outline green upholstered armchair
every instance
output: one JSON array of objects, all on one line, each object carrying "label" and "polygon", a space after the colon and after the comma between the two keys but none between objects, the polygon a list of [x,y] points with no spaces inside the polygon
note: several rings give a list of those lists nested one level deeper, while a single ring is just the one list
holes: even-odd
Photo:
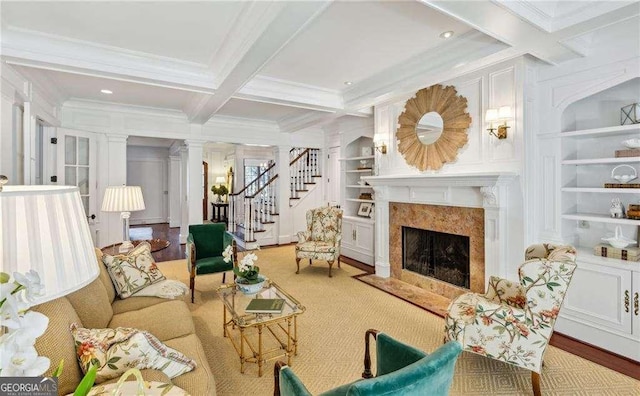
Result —
[{"label": "green upholstered armchair", "polygon": [[[235,241],[232,235],[227,232],[224,223],[190,225],[186,249],[188,269],[190,273],[191,302],[194,303],[195,276],[223,272],[223,284],[225,281],[226,271],[232,271],[236,258],[236,254]],[[224,260],[222,254],[228,245],[233,245],[233,260],[227,264]]]},{"label": "green upholstered armchair", "polygon": [[[450,342],[443,345],[432,353],[428,354],[394,339],[387,335],[376,330],[368,330],[365,335],[365,351],[363,379],[355,381],[320,394],[326,396],[351,395],[402,395],[407,396],[418,395],[443,396],[448,395],[450,386],[452,382],[456,360],[462,349],[458,342]],[[274,396],[303,396],[311,394],[300,380],[284,362],[279,361],[274,366]],[[371,372],[371,362],[369,348],[369,335],[376,337],[376,353],[377,369],[375,378]]]}]

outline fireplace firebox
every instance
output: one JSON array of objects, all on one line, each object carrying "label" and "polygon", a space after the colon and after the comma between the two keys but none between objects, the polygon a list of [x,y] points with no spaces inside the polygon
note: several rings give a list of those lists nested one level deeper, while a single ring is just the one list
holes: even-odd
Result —
[{"label": "fireplace firebox", "polygon": [[469,236],[464,236],[428,230],[402,226],[402,260],[404,269],[441,280],[457,286],[469,289],[470,283],[470,240]]}]

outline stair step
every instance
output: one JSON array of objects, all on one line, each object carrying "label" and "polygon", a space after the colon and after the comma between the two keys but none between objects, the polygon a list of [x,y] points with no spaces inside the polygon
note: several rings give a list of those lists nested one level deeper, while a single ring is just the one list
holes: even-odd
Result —
[{"label": "stair step", "polygon": [[315,182],[304,182],[305,185],[314,185],[318,183]]},{"label": "stair step", "polygon": [[292,200],[293,199],[294,200],[298,200],[302,198],[298,197],[291,197],[288,199]]},{"label": "stair step", "polygon": [[260,221],[260,223],[265,224],[275,224],[275,222],[273,221]]},{"label": "stair step", "polygon": [[307,192],[310,190],[306,189],[297,189],[294,191],[299,192]]},{"label": "stair step", "polygon": [[266,232],[266,229],[261,229],[259,230],[255,230],[252,232],[256,233],[259,233]]},{"label": "stair step", "polygon": [[232,234],[234,235],[240,239],[241,240],[245,242],[255,242],[258,240],[252,240],[244,241],[244,232],[240,231],[236,231],[236,232]]}]

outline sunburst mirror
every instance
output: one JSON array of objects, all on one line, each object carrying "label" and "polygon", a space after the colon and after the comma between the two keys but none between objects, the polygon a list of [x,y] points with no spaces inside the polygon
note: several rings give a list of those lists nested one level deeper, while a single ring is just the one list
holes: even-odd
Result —
[{"label": "sunburst mirror", "polygon": [[464,146],[468,140],[467,130],[472,120],[466,110],[467,106],[467,99],[457,93],[456,89],[452,86],[444,87],[438,84],[419,90],[414,97],[407,100],[404,111],[398,118],[399,126],[396,135],[399,142],[398,149],[409,165],[416,166],[421,172],[428,169],[435,170],[440,169],[443,165],[456,159],[458,150]]}]

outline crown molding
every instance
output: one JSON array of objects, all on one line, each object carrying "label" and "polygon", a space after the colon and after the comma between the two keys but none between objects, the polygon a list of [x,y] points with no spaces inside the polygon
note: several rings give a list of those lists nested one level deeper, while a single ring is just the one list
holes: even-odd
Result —
[{"label": "crown molding", "polygon": [[[345,109],[358,109],[375,105],[431,84],[449,79],[472,70],[490,65],[520,55],[515,51],[504,52],[510,48],[505,44],[498,41],[478,31],[470,31],[446,44],[421,53],[396,66],[391,67],[348,88],[344,93]],[[504,54],[496,60],[496,54]],[[439,76],[434,82],[433,76]]]},{"label": "crown molding", "polygon": [[71,110],[94,111],[112,113],[116,113],[132,115],[148,116],[170,118],[172,119],[186,121],[186,116],[183,112],[176,110],[142,106],[126,105],[116,103],[82,99],[72,97],[63,104],[62,109],[65,110]]},{"label": "crown molding", "polygon": [[38,73],[33,73],[32,69],[24,68],[19,71],[17,69],[15,72],[23,76],[26,80],[30,82],[43,98],[55,106],[60,106],[64,101],[68,99],[69,95],[54,82],[50,79],[45,77]]},{"label": "crown molding", "polygon": [[215,89],[214,76],[206,65],[135,51],[24,29],[8,26],[2,30],[2,55],[16,64],[27,66],[107,78],[119,79],[146,84],[155,83],[160,85],[189,90],[210,92]]}]

